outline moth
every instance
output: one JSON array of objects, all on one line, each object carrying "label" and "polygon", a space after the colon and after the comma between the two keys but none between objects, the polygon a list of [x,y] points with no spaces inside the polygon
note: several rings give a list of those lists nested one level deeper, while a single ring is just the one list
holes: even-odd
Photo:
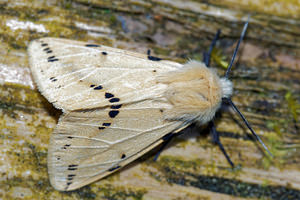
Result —
[{"label": "moth", "polygon": [[31,42],[28,49],[31,71],[39,90],[56,108],[61,109],[63,113],[51,137],[48,152],[48,172],[52,186],[58,190],[67,191],[79,188],[106,176],[116,171],[165,141],[170,137],[194,122],[201,125],[211,121],[219,108],[223,98],[229,99],[232,94],[232,82],[226,77],[220,78],[213,69],[198,61],[189,61],[185,65],[151,56],[96,44],[56,38],[41,38]]}]

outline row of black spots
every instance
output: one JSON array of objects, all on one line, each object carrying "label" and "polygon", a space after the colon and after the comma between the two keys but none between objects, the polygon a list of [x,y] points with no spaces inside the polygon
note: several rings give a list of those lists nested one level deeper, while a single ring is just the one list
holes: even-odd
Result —
[{"label": "row of black spots", "polygon": [[49,54],[53,52],[52,51],[48,45],[48,44],[43,42],[42,40],[41,42],[41,46],[44,47],[46,47],[42,50]]},{"label": "row of black spots", "polygon": [[[111,105],[111,109],[113,110],[110,110],[108,114],[110,118],[115,118],[119,113],[119,109],[120,109],[122,105],[120,104],[118,105]],[[120,101],[120,99],[114,96],[116,95],[113,94],[108,92],[107,91],[104,95],[106,99],[108,99],[110,103],[115,103]]]},{"label": "row of black spots", "polygon": [[77,170],[78,169],[78,165],[74,164],[70,164],[72,165],[68,165],[68,170],[72,170],[70,171]]},{"label": "row of black spots", "polygon": [[58,80],[54,77],[50,77],[50,79],[53,83],[54,82]]},{"label": "row of black spots", "polygon": [[54,62],[60,60],[58,59],[54,56],[50,56],[49,58],[48,56],[48,62]]},{"label": "row of black spots", "polygon": [[48,47],[42,50],[44,51],[48,54],[52,53],[53,51]]},{"label": "row of black spots", "polygon": [[148,60],[155,61],[161,61],[162,59],[158,57],[153,56],[149,55],[151,54],[151,50],[149,49],[148,49],[147,53],[148,57],[147,55]]},{"label": "row of black spots", "polygon": [[84,46],[89,47],[101,47],[101,45],[93,44],[87,44]]},{"label": "row of black spots", "polygon": [[122,104],[117,104],[119,105],[111,105],[111,107],[109,108],[113,109],[109,112],[109,116],[112,118],[113,118],[117,115],[119,114],[119,110],[122,106]]},{"label": "row of black spots", "polygon": [[68,180],[66,184],[65,190],[67,190],[69,186],[73,183],[73,180],[76,175],[74,174],[68,174],[67,179]]},{"label": "row of black spots", "polygon": [[73,180],[76,175],[77,174],[68,174],[67,179],[68,180],[70,181]]},{"label": "row of black spots", "polygon": [[120,168],[122,166],[116,165],[118,166],[113,167],[107,170],[111,172],[116,170]]},{"label": "row of black spots", "polygon": [[110,126],[112,124],[110,123],[102,123],[102,126],[99,126],[98,129],[101,130],[105,129],[105,128]]},{"label": "row of black spots", "polygon": [[67,190],[70,184],[71,186],[72,182],[73,181],[68,181],[66,187],[63,189]]},{"label": "row of black spots", "polygon": [[104,88],[102,87],[104,86],[100,85],[97,86],[93,84],[89,86],[95,90],[100,90]]},{"label": "row of black spots", "polygon": [[105,94],[105,98],[109,99],[109,102],[112,103],[118,102],[121,100],[118,98],[114,97],[114,95],[110,93],[106,92]]}]

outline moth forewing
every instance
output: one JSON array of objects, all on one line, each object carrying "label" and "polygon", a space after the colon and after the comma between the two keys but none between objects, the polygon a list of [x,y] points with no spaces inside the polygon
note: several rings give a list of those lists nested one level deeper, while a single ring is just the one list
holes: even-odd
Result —
[{"label": "moth forewing", "polygon": [[[156,87],[155,78],[158,74],[178,69],[183,65],[174,62],[162,60],[158,62],[148,60],[146,55],[104,46],[102,45],[93,45],[87,43],[55,38],[41,38],[30,43],[28,51],[31,70],[36,83],[41,93],[56,107],[60,109],[67,110],[87,109],[91,108],[109,106],[107,99],[103,97],[106,91],[113,92],[117,95],[125,102],[131,102],[133,93],[136,101],[142,100],[138,96],[151,95],[151,88]],[[137,93],[144,89],[144,93]]]}]

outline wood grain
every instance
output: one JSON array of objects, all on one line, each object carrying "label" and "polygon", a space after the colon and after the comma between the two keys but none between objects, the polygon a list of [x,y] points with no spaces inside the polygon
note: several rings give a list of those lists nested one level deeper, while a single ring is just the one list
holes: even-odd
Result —
[{"label": "wood grain", "polygon": [[[300,159],[299,149],[300,75],[300,4],[296,1],[237,1],[233,0],[217,1],[185,1],[181,0],[123,1],[68,0],[34,1],[1,1],[0,6],[0,84],[0,173],[0,199],[155,199],[300,199]],[[224,105],[215,120],[222,142],[236,166],[232,170],[216,145],[212,144],[209,132],[205,127],[191,127],[185,130],[185,134],[173,140],[162,153],[157,162],[152,161],[157,149],[152,151],[116,174],[81,189],[67,193],[55,191],[49,183],[46,166],[47,148],[49,137],[61,112],[57,110],[41,96],[35,87],[30,74],[26,49],[29,42],[34,39],[46,36],[57,37],[100,43],[110,46],[145,53],[151,48],[152,54],[162,58],[184,63],[188,59],[202,59],[202,54],[208,47],[216,31],[221,28],[222,32],[220,40],[217,44],[213,65],[221,75],[225,70],[217,64],[221,61],[228,62],[245,21],[249,13],[251,14],[250,24],[236,63],[230,76],[235,88],[233,99],[274,155],[271,159],[253,139],[237,115]]]}]

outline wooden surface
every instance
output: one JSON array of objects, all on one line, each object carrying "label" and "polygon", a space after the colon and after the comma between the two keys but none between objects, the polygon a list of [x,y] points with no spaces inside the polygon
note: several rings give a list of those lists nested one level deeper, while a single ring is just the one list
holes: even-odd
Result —
[{"label": "wooden surface", "polygon": [[[300,141],[299,137],[300,87],[300,1],[237,1],[233,0],[217,1],[212,0],[204,1],[163,0],[141,1],[96,1],[90,0],[12,1],[1,0],[0,5],[0,129],[0,199],[232,199],[300,199]],[[238,117],[225,105],[216,117],[217,130],[221,132],[222,142],[237,167],[232,170],[218,147],[211,143],[211,137],[205,127],[191,127],[185,130],[185,134],[173,140],[162,153],[157,162],[152,161],[157,148],[112,176],[73,192],[59,192],[54,190],[49,183],[46,165],[47,146],[50,135],[61,113],[39,94],[31,78],[26,47],[32,39],[48,36],[93,42],[144,53],[149,49],[159,57],[183,63],[189,59],[202,59],[202,54],[208,47],[217,29],[222,29],[222,35],[215,52],[213,65],[217,68],[219,74],[224,74],[224,69],[220,64],[228,62],[245,21],[251,12],[250,24],[238,58],[231,75],[235,90],[233,100],[242,111],[274,155],[274,158],[267,157],[257,142],[247,135],[248,131]]]}]

